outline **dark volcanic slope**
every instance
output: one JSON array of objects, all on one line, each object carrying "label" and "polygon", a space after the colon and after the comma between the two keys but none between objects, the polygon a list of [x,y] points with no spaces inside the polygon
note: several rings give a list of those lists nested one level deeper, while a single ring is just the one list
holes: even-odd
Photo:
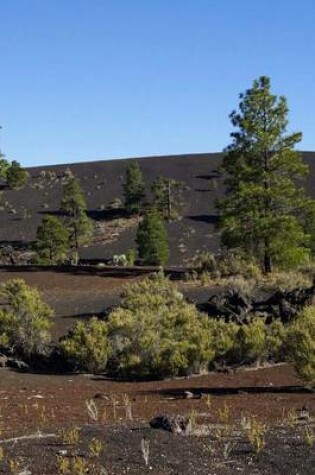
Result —
[{"label": "dark volcanic slope", "polygon": [[[122,199],[122,188],[126,166],[130,160],[112,160],[65,165],[30,168],[31,179],[29,185],[24,190],[12,191],[8,190],[4,192],[0,214],[1,223],[0,234],[0,244],[4,244],[14,242],[16,246],[34,241],[36,229],[45,213],[57,212],[60,205],[62,176],[67,168],[71,169],[72,173],[79,178],[87,195],[88,210],[95,220],[109,220],[113,217],[104,210],[116,197]],[[188,256],[193,256],[197,250],[206,249],[212,251],[218,250],[219,237],[215,227],[217,219],[214,201],[223,193],[222,178],[218,170],[222,158],[222,154],[197,154],[191,155],[153,157],[137,159],[144,174],[145,180],[149,184],[159,175],[179,180],[185,183],[183,218],[168,225],[168,230],[171,247],[170,265],[183,263]],[[134,247],[135,227],[122,232],[116,241],[108,245],[94,245],[81,249],[81,257],[88,258],[106,259]],[[303,155],[311,170],[310,176],[307,181],[307,189],[315,198],[315,153],[306,151]],[[52,179],[43,178],[43,171],[54,171],[57,177]]]}]

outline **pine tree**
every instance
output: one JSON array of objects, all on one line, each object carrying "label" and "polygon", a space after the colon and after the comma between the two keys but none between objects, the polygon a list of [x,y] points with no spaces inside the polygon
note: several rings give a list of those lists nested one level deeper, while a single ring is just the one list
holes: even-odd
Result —
[{"label": "pine tree", "polygon": [[307,258],[309,254],[309,236],[300,217],[313,206],[311,200],[306,198],[300,180],[308,174],[308,167],[303,163],[301,155],[294,148],[301,140],[302,134],[298,132],[290,134],[286,134],[288,109],[286,99],[282,96],[278,97],[270,93],[270,78],[261,77],[253,82],[253,87],[240,96],[239,112],[233,111],[230,116],[232,124],[238,129],[231,134],[233,141],[227,148],[222,168],[226,175],[226,195],[218,204],[222,217],[222,243],[229,248],[238,249],[261,262],[265,272],[271,272],[273,264],[280,265],[295,265]]},{"label": "pine tree", "polygon": [[1,149],[0,151],[0,179],[2,180],[6,180],[7,176],[7,172],[10,166],[9,162],[5,159],[5,155],[2,154]]},{"label": "pine tree", "polygon": [[168,261],[169,255],[169,250],[167,232],[163,220],[158,212],[154,209],[145,215],[143,221],[139,225],[136,242],[138,246],[138,254],[144,265],[163,265]]},{"label": "pine tree", "polygon": [[125,209],[128,214],[138,214],[141,210],[145,196],[145,184],[141,170],[137,161],[132,161],[127,168],[124,186]]},{"label": "pine tree", "polygon": [[40,262],[46,264],[54,264],[64,262],[65,259],[69,251],[69,236],[67,228],[63,225],[59,219],[55,216],[47,215],[43,219],[37,230],[37,239],[35,244],[35,248],[38,254]]},{"label": "pine tree", "polygon": [[87,205],[86,204],[85,195],[79,181],[71,175],[67,182],[63,187],[63,195],[61,203],[61,211],[67,215],[67,222],[69,233],[71,247],[77,250],[81,245],[89,243],[90,240],[93,234],[93,224],[86,212]]},{"label": "pine tree", "polygon": [[182,207],[182,199],[181,195],[182,189],[182,183],[176,180],[160,176],[159,175],[153,183],[151,188],[154,195],[154,206],[162,215],[166,220],[171,221],[179,216],[181,205]]},{"label": "pine tree", "polygon": [[25,169],[23,169],[17,161],[12,161],[11,165],[7,168],[6,174],[6,178],[7,184],[10,189],[17,189],[22,188],[27,184],[28,178],[29,175]]},{"label": "pine tree", "polygon": [[85,211],[87,207],[86,204],[85,195],[79,181],[75,177],[71,176],[68,180],[63,187],[63,194],[61,204],[61,211],[70,216],[75,218],[80,212]]},{"label": "pine tree", "polygon": [[81,210],[76,217],[70,218],[68,222],[68,227],[71,247],[77,249],[81,246],[89,243],[91,238],[93,234],[93,225],[91,219],[87,215],[85,211]]}]

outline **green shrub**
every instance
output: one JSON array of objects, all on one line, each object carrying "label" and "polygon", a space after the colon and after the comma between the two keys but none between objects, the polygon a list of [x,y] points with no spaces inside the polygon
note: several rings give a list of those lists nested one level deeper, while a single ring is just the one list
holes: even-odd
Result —
[{"label": "green shrub", "polygon": [[236,350],[240,361],[248,363],[255,362],[259,365],[261,361],[265,358],[267,353],[266,332],[266,327],[264,319],[259,317],[254,317],[252,321],[247,325],[245,324],[239,327],[239,330],[236,337]]},{"label": "green shrub", "polygon": [[105,370],[109,354],[109,344],[107,336],[108,331],[106,323],[93,316],[88,323],[77,322],[73,331],[71,331],[69,336],[61,341],[59,346],[61,351],[64,356],[79,365],[80,369],[86,370],[93,373],[97,373]]},{"label": "green shrub", "polygon": [[137,258],[137,254],[136,250],[132,249],[128,249],[126,253],[126,258],[127,266],[134,266]]},{"label": "green shrub", "polygon": [[294,362],[295,368],[300,377],[313,385],[315,384],[315,306],[314,305],[304,309],[301,315],[296,318],[290,326],[288,330],[286,346],[287,353],[290,359]]},{"label": "green shrub", "polygon": [[225,285],[227,289],[244,295],[248,297],[250,297],[253,293],[257,284],[255,280],[251,279],[247,279],[245,278],[241,275],[234,275],[236,276],[231,276],[226,279],[225,281]]},{"label": "green shrub", "polygon": [[209,362],[214,356],[211,328],[208,317],[198,313],[194,305],[188,304],[181,293],[176,290],[164,276],[159,275],[158,277],[144,280],[127,288],[121,307],[110,314],[108,320],[109,334],[113,351],[113,360],[115,364],[115,370],[125,375],[135,375],[143,377],[158,377],[182,375],[197,372],[207,367]]},{"label": "green shrub", "polygon": [[284,361],[285,357],[285,345],[287,334],[287,330],[280,320],[274,320],[272,323],[266,326],[266,355],[269,360],[276,361]]},{"label": "green shrub", "polygon": [[50,340],[50,334],[49,330],[51,325],[50,319],[53,315],[53,311],[48,305],[43,302],[37,289],[29,287],[22,279],[15,279],[2,284],[0,291],[1,298],[5,300],[5,304],[4,308],[0,310],[0,340],[12,347],[19,353],[28,358],[34,355],[44,352]]},{"label": "green shrub", "polygon": [[210,319],[211,331],[213,340],[213,344],[215,353],[215,358],[223,356],[229,359],[229,355],[235,347],[236,341],[236,337],[239,330],[239,326],[232,322],[230,323],[215,319]]}]

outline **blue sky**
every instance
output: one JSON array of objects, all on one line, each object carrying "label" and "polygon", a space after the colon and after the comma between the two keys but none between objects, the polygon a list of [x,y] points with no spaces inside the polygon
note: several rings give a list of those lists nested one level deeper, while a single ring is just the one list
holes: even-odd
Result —
[{"label": "blue sky", "polygon": [[250,86],[254,78],[263,75],[271,76],[273,92],[287,96],[290,109],[290,130],[302,130],[304,137],[300,149],[315,150],[314,106],[315,102],[315,0],[266,0],[262,2],[241,0],[0,0],[0,42],[1,52],[0,99],[1,149],[9,159],[17,159],[25,166],[54,163],[67,163],[86,160],[154,155],[220,151],[228,144],[231,126],[227,115],[238,105],[238,94]]}]

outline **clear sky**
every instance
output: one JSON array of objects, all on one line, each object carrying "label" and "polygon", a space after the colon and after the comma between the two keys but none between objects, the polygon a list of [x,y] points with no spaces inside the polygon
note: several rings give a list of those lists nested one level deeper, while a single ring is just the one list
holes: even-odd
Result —
[{"label": "clear sky", "polygon": [[228,144],[231,126],[227,115],[238,105],[238,93],[250,87],[254,78],[263,75],[271,76],[273,92],[287,96],[290,109],[290,129],[303,131],[304,137],[300,149],[315,150],[315,4],[314,0],[78,0],[0,0],[0,44],[1,50],[0,99],[1,149],[9,159],[17,159],[25,166],[138,156],[220,151]]}]

